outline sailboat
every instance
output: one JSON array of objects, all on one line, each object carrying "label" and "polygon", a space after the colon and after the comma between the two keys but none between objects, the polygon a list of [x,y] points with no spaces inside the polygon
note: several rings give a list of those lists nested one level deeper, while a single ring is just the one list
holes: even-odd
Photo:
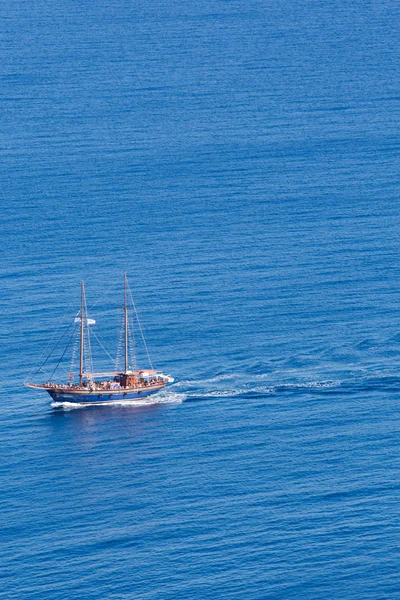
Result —
[{"label": "sailboat", "polygon": [[[132,354],[130,350],[130,329],[129,324],[127,294],[128,286],[126,273],[124,273],[123,338],[123,369],[104,372],[94,372],[92,358],[90,340],[90,326],[94,324],[96,320],[89,318],[86,301],[84,281],[81,282],[81,303],[80,310],[74,321],[79,329],[79,381],[74,382],[73,373],[69,373],[68,383],[57,383],[53,381],[42,383],[24,382],[27,387],[46,391],[55,403],[99,404],[131,402],[135,400],[140,400],[163,389],[168,384],[175,380],[169,375],[165,375],[160,371],[154,370],[149,356],[151,369],[140,369],[131,367]],[[134,305],[133,306],[147,355],[147,347]],[[136,358],[132,359],[136,364]]]}]

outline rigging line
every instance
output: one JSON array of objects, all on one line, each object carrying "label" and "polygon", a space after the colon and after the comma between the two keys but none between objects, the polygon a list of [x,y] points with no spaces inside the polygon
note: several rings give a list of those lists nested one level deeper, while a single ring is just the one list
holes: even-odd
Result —
[{"label": "rigging line", "polygon": [[[92,334],[96,337],[97,341],[101,342],[104,347],[103,349],[108,353],[109,357],[110,355],[106,347],[106,344],[103,337],[102,337],[98,331],[97,333],[93,330],[92,329]],[[114,363],[114,359],[112,359],[113,361]]]},{"label": "rigging line", "polygon": [[133,298],[131,290],[128,283],[128,289],[130,297],[135,314],[138,325],[140,331],[144,346],[151,369],[152,370],[154,370],[153,366],[148,349],[146,342],[141,324],[139,318]]},{"label": "rigging line", "polygon": [[130,342],[130,350],[132,365],[133,370],[137,370],[136,348],[135,331],[135,326],[133,316],[132,314],[129,319],[129,330],[128,330]]},{"label": "rigging line", "polygon": [[89,311],[95,306],[108,294],[112,291],[119,285],[119,281],[117,281],[107,289],[94,303],[87,308],[88,312]]},{"label": "rigging line", "polygon": [[[117,368],[119,367],[121,358],[124,332],[124,326],[123,319],[121,320],[119,324],[119,331],[117,341],[117,348],[115,364],[116,364]],[[120,321],[120,316],[119,319]]]},{"label": "rigging line", "polygon": [[[30,377],[31,378],[35,377],[44,366],[52,355],[61,342],[64,338],[66,334],[69,330],[69,325],[72,323],[69,323],[64,332],[62,336],[58,341],[46,358],[45,360],[39,367]],[[75,327],[74,331],[74,333],[76,329]],[[59,329],[61,325],[60,325],[58,329]],[[54,335],[53,338],[51,339],[54,339]]]},{"label": "rigging line", "polygon": [[60,369],[64,371],[68,376],[69,374],[69,370],[64,367],[61,365],[60,364]]},{"label": "rigging line", "polygon": [[[65,313],[59,320],[56,330],[47,343],[38,360],[38,364],[41,362],[46,353],[48,349],[54,341],[63,323],[70,317]],[[25,381],[26,382],[32,379],[40,370],[45,363],[43,363],[35,372],[35,366],[32,370]]]},{"label": "rigging line", "polygon": [[74,335],[78,327],[78,325],[76,325],[67,343],[63,353],[58,363],[54,369],[50,376],[50,380],[51,380],[55,372],[59,366],[65,355],[70,342]]},{"label": "rigging line", "polygon": [[79,336],[80,335],[76,334],[75,339],[75,341],[73,345],[73,349],[71,359],[70,368],[70,372],[73,373],[74,372],[76,356],[77,356],[79,341]]},{"label": "rigging line", "polygon": [[88,322],[89,318],[88,313],[86,302],[85,301],[86,317],[86,334],[85,339],[87,347],[87,349],[85,361],[88,368],[87,371],[89,372],[93,372],[93,359],[91,347],[91,333],[90,326]]},{"label": "rigging line", "polygon": [[106,349],[101,342],[100,339],[94,331],[92,329],[92,334],[101,347],[110,359],[115,366],[116,362],[115,359],[113,359],[109,352]]}]

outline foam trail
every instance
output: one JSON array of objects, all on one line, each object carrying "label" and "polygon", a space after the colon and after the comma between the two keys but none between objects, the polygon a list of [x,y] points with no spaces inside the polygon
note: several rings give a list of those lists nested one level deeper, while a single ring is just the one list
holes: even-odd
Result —
[{"label": "foam trail", "polygon": [[90,404],[86,403],[56,402],[51,403],[52,408],[61,408],[65,410],[71,410],[93,406],[100,407],[98,406],[117,407],[134,407],[147,406],[157,404],[180,404],[184,402],[186,398],[186,394],[167,391],[163,391],[143,400],[120,400],[107,402],[91,403]]},{"label": "foam trail", "polygon": [[322,388],[328,388],[341,386],[342,382],[338,380],[330,380],[328,381],[319,381],[297,382],[299,383],[292,382],[277,384],[273,385],[275,389],[280,389],[284,388],[289,389],[299,389]]}]

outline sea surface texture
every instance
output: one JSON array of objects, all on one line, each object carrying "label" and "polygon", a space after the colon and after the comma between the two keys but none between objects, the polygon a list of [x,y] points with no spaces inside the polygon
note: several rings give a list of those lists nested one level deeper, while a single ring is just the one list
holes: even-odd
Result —
[{"label": "sea surface texture", "polygon": [[[399,599],[400,584],[400,6],[393,0],[292,0],[191,0],[4,0],[1,11],[0,70],[1,265],[0,544],[0,598],[7,600],[299,600]],[[93,329],[113,358],[116,352],[124,270],[128,275],[154,366],[175,377],[175,382],[156,397],[135,405],[100,407],[52,406],[49,395],[22,387],[24,380],[39,362],[65,314],[73,319],[79,309],[81,279],[85,282]],[[112,366],[99,344],[91,340],[95,364]]]}]

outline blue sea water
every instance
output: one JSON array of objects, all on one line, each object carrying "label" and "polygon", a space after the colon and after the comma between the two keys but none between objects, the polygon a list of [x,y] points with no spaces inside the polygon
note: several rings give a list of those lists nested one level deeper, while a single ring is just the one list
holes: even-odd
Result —
[{"label": "blue sea water", "polygon": [[[0,52],[1,284],[0,464],[1,484],[0,599],[163,599],[395,599],[400,597],[400,213],[399,209],[400,7],[394,0],[370,1],[197,0],[193,2],[108,0],[7,0],[2,4]],[[88,299],[99,332],[112,346],[123,271],[127,270],[155,366],[175,375],[175,383],[155,398],[138,406],[54,409],[47,395],[24,388],[22,384],[53,336],[62,315],[78,311],[80,280],[85,279]]]}]

